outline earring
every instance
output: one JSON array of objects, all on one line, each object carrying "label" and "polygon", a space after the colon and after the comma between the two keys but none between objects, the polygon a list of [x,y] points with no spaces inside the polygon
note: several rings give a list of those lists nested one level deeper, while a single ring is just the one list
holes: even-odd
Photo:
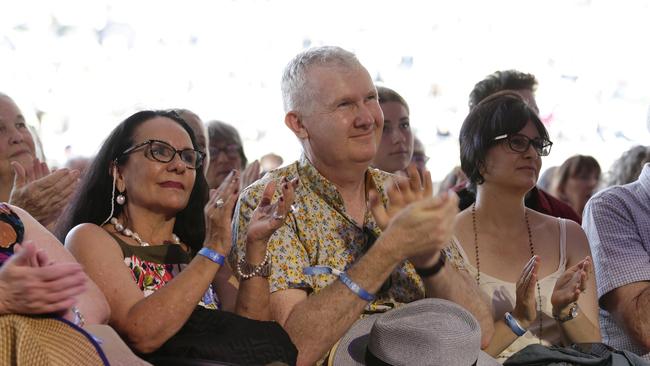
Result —
[{"label": "earring", "polygon": [[126,197],[121,193],[116,197],[116,202],[120,205],[124,205],[125,201],[126,201]]}]

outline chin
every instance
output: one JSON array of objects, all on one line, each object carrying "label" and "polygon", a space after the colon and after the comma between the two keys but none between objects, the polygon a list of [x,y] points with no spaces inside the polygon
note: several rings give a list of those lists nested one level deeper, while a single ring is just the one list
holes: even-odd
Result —
[{"label": "chin", "polygon": [[9,161],[14,161],[20,163],[23,167],[29,171],[32,169],[35,157],[33,155],[29,154],[22,154],[11,160]]}]

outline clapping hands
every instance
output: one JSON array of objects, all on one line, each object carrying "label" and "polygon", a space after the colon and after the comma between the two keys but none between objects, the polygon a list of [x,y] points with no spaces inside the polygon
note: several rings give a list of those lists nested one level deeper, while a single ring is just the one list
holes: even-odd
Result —
[{"label": "clapping hands", "polygon": [[553,307],[554,313],[558,314],[575,302],[577,302],[581,294],[585,292],[590,271],[592,265],[591,258],[588,256],[579,262],[565,271],[555,284],[551,298],[551,302]]},{"label": "clapping hands", "polygon": [[14,172],[14,184],[10,194],[9,203],[22,208],[28,212],[44,226],[48,227],[54,224],[69,201],[77,186],[80,174],[79,170],[72,170],[64,168],[51,172],[46,163],[35,159],[31,169],[26,169],[18,161],[11,162]]},{"label": "clapping hands", "polygon": [[271,181],[265,186],[260,203],[253,213],[247,232],[247,250],[246,257],[251,260],[259,259],[259,257],[263,257],[266,250],[268,240],[273,233],[284,224],[288,214],[292,212],[292,206],[295,197],[294,192],[298,184],[298,177],[290,181],[285,177],[281,182],[281,194],[275,203],[271,203],[276,189],[276,181]]},{"label": "clapping hands", "polygon": [[0,269],[0,314],[30,314],[65,313],[76,303],[77,299],[86,289],[86,276],[80,264],[71,262],[63,263],[51,263],[43,250],[38,250],[33,243],[27,241],[23,245],[17,244],[13,247],[15,254],[8,259]]}]

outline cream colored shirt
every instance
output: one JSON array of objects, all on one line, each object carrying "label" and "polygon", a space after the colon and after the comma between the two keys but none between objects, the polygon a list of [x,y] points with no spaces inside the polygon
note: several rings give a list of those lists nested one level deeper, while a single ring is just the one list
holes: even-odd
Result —
[{"label": "cream colored shirt", "polygon": [[[560,259],[558,268],[555,272],[539,280],[542,302],[542,335],[541,344],[548,345],[561,345],[561,333],[559,326],[552,316],[551,296],[556,282],[566,269],[566,219],[557,218],[560,229],[559,245],[560,251]],[[484,272],[480,272],[481,282],[479,288],[486,293],[491,300],[494,321],[503,319],[505,313],[513,311],[516,301],[516,283],[503,281]],[[531,344],[540,343],[539,334],[539,317],[529,327],[528,331],[522,336],[518,338],[497,357],[498,361],[502,363],[513,354]],[[459,261],[472,276],[476,278],[477,270],[469,261],[468,257],[456,237],[453,237],[449,250],[452,258],[456,257]]]}]

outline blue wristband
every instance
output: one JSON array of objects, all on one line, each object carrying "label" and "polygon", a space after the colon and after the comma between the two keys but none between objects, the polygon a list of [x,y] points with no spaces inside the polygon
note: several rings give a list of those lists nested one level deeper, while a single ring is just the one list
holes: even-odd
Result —
[{"label": "blue wristband", "polygon": [[224,256],[217,252],[213,250],[206,247],[202,247],[197,254],[203,256],[220,265],[223,266],[225,262],[225,256]]},{"label": "blue wristband", "polygon": [[332,274],[339,277],[337,278],[360,298],[366,301],[370,302],[375,300],[375,296],[371,294],[361,287],[350,278],[346,273],[330,267],[326,266],[316,266],[312,267],[307,267],[303,269],[303,274],[309,275],[328,274]]},{"label": "blue wristband", "polygon": [[506,312],[504,316],[504,320],[505,322],[517,336],[521,336],[525,334],[527,330],[521,327],[521,326],[518,322],[510,312]]}]

